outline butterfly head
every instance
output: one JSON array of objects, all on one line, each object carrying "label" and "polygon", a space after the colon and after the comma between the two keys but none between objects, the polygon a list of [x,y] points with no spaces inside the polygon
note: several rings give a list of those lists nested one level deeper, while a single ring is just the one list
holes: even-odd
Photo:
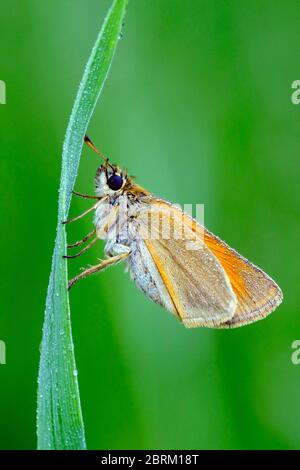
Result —
[{"label": "butterfly head", "polygon": [[127,171],[123,170],[119,167],[110,163],[106,157],[97,149],[87,135],[83,138],[86,143],[97,155],[101,157],[104,162],[97,170],[95,181],[96,191],[97,196],[102,197],[109,196],[111,197],[120,195],[125,193],[135,199],[141,196],[146,196],[150,194],[148,191],[134,183],[133,178],[128,175]]},{"label": "butterfly head", "polygon": [[127,172],[121,169],[117,166],[106,163],[98,168],[95,179],[96,194],[100,197],[107,196],[105,195],[111,196],[118,195],[125,191],[125,189],[131,179],[128,177]]}]

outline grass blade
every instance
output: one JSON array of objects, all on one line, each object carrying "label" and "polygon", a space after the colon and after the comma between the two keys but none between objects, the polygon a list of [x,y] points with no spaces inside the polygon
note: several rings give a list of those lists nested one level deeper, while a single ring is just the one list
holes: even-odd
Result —
[{"label": "grass blade", "polygon": [[38,383],[37,423],[38,449],[86,449],[83,419],[81,408],[72,336],[68,293],[67,288],[67,263],[62,257],[66,251],[66,236],[65,227],[60,223],[67,218],[69,210],[72,192],[77,174],[83,143],[83,138],[110,67],[121,31],[124,19],[127,0],[115,0],[105,20],[92,51],[85,70],[74,105],[67,130],[63,148],[61,179],[60,183],[58,217],[57,233],[48,288],[42,341]]}]

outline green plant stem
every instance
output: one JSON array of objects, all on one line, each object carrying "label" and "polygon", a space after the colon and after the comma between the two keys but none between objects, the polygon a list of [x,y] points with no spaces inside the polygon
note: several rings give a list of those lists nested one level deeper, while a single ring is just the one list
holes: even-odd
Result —
[{"label": "green plant stem", "polygon": [[67,218],[70,205],[72,192],[77,175],[84,137],[91,117],[109,70],[121,31],[126,9],[127,0],[115,0],[107,15],[87,63],[74,105],[67,130],[63,148],[61,177],[60,184],[57,233],[48,288],[42,341],[38,383],[37,426],[38,449],[86,449],[86,444],[82,412],[81,408],[71,327],[69,300],[67,288],[67,262],[62,257],[66,252],[66,236],[65,227],[61,222]]}]

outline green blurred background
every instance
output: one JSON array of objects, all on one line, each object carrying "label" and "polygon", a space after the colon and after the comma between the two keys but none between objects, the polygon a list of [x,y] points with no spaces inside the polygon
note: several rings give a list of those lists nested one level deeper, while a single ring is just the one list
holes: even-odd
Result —
[{"label": "green blurred background", "polygon": [[[83,282],[71,292],[72,321],[79,380],[88,447],[104,449],[193,449],[298,448],[300,443],[300,368],[291,363],[291,343],[300,337],[299,279],[300,275],[299,237],[300,233],[299,175],[300,106],[291,104],[291,83],[300,77],[299,36],[300,14],[299,1],[243,0],[130,0],[123,38],[88,133],[103,152],[138,176],[138,182],[162,197],[177,203],[205,203],[206,226],[275,278],[285,293],[285,303],[265,321],[232,331],[186,330],[171,316],[142,295],[119,266]],[[0,105],[1,173],[1,294],[0,337],[7,345],[7,365],[0,365],[0,447],[4,449],[27,449],[36,447],[35,417],[37,376],[44,305],[55,235],[62,143],[71,108],[87,58],[109,5],[109,0],[11,0],[0,5],[0,78],[7,84],[7,105]],[[99,160],[85,148],[76,187],[77,191],[92,192],[95,173]],[[70,262],[70,276],[102,255],[102,242],[83,257]],[[69,241],[75,241],[91,230],[91,216],[68,228]],[[73,199],[71,214],[76,214],[88,207],[90,202]]]}]

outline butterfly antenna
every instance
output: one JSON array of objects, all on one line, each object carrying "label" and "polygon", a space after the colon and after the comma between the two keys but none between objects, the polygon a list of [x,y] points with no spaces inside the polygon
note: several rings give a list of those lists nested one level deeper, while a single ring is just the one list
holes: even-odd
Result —
[{"label": "butterfly antenna", "polygon": [[86,135],[85,134],[84,139],[85,143],[99,156],[104,160],[105,164],[106,165],[110,166],[113,170],[114,168],[109,162],[108,158],[105,157],[97,148],[93,143],[90,138]]}]

